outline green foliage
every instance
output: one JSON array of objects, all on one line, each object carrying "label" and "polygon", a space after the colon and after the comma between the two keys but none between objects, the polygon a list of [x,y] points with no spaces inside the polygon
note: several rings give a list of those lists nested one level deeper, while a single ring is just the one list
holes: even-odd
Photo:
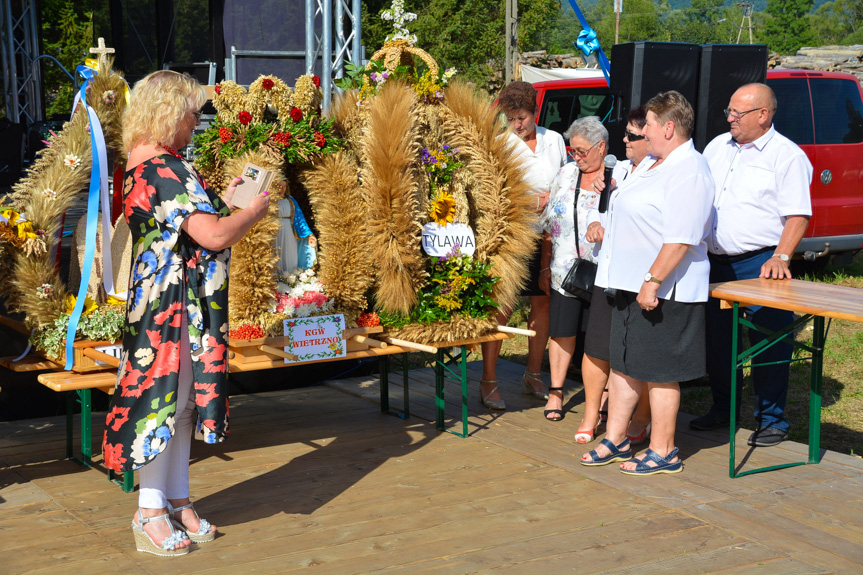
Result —
[{"label": "green foliage", "polygon": [[[90,4],[66,0],[45,0],[42,4],[42,39],[45,53],[56,57],[70,73],[74,74],[77,66],[90,56],[89,49],[92,44],[92,14],[84,9]],[[71,111],[72,102],[74,98],[74,86],[68,76],[53,63],[45,63],[42,67],[44,72],[43,85],[46,103],[46,113],[48,117],[54,114],[68,115]]]},{"label": "green foliage", "polygon": [[771,49],[782,54],[794,54],[800,47],[813,45],[816,41],[806,16],[813,6],[813,0],[768,0],[766,13],[763,26],[758,34],[760,41],[769,45]]},{"label": "green foliage", "polygon": [[197,163],[202,166],[213,166],[218,158],[225,159],[236,158],[248,151],[257,149],[266,143],[281,153],[289,164],[309,163],[315,156],[337,151],[343,147],[343,141],[334,135],[333,126],[334,119],[321,119],[316,113],[297,120],[289,119],[282,123],[252,122],[245,126],[239,122],[222,122],[215,120],[205,131],[194,138],[198,151]]},{"label": "green foliage", "polygon": [[[82,338],[94,341],[118,341],[122,339],[125,316],[124,305],[106,306],[98,308],[89,314],[81,316],[77,328],[76,339]],[[31,338],[32,345],[53,356],[58,356],[62,353],[69,322],[69,314],[63,313],[55,320],[53,324],[35,332]]]},{"label": "green foliage", "polygon": [[[430,53],[443,68],[454,67],[458,69],[461,76],[484,87],[489,79],[489,60],[500,69],[505,53],[504,25],[505,15],[504,4],[498,0],[405,0],[405,10],[417,13],[417,20],[409,24],[408,29],[417,36],[417,45]],[[529,3],[519,3],[519,51],[532,50],[546,38],[551,15],[560,12],[559,0],[536,0]],[[363,31],[363,42],[367,47],[368,56],[383,44],[385,37],[392,32],[392,24],[381,19],[381,12],[390,7],[390,0],[363,0],[362,5]]]},{"label": "green foliage", "polygon": [[449,321],[456,313],[475,318],[489,318],[496,310],[496,303],[491,297],[493,287],[499,278],[490,275],[490,264],[478,262],[470,256],[458,255],[457,247],[452,254],[439,258],[429,258],[429,281],[426,287],[419,292],[417,305],[412,309],[409,316],[379,311],[382,325],[399,328],[411,323],[429,324],[438,321]]},{"label": "green foliage", "polygon": [[810,27],[819,44],[852,44],[861,42],[861,24],[863,24],[863,2],[856,0],[836,0],[822,5],[816,9],[814,13],[809,16]]}]

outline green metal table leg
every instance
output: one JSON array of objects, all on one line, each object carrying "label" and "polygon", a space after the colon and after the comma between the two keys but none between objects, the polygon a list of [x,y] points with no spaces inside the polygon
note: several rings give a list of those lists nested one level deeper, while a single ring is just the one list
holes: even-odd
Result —
[{"label": "green metal table leg", "polygon": [[435,379],[435,396],[436,418],[436,428],[439,430],[444,430],[444,415],[445,411],[444,388],[444,352],[439,348],[435,354],[435,363],[434,367]]},{"label": "green metal table leg", "polygon": [[736,415],[738,398],[737,397],[738,357],[739,326],[740,310],[738,302],[734,302],[733,307],[732,339],[731,348],[731,375],[730,420],[729,424],[730,430],[730,451],[729,474],[730,478],[735,478],[735,445],[737,426]]},{"label": "green metal table leg", "polygon": [[460,355],[458,359],[460,370],[462,389],[462,414],[463,432],[462,437],[468,437],[468,390],[467,367],[467,353],[466,346],[462,344],[460,351]]},{"label": "green metal table leg", "polygon": [[823,351],[826,338],[824,330],[824,318],[817,315],[814,319],[813,344],[810,378],[811,385],[810,394],[809,445],[809,463],[816,464],[820,461],[820,428],[821,418]]},{"label": "green metal table leg", "polygon": [[[732,350],[733,360],[731,381],[730,446],[730,477],[732,478],[779,469],[809,464],[817,464],[820,459],[820,424],[823,351],[826,340],[825,322],[823,317],[805,314],[781,330],[774,333],[764,330],[750,321],[740,318],[739,303],[734,303],[734,316]],[[759,365],[771,365],[777,363],[789,363],[807,359],[811,360],[810,371],[809,454],[808,461],[793,462],[738,472],[735,472],[735,451],[737,388],[737,368],[747,364],[751,367]],[[753,359],[783,338],[795,348],[809,352],[811,356],[784,361],[756,364]],[[737,340],[741,324],[760,331],[769,336],[767,340],[738,354]],[[813,341],[811,346],[794,340],[795,330],[810,320],[814,321]]]},{"label": "green metal table leg", "polygon": [[402,369],[403,378],[403,410],[404,418],[406,419],[410,417],[409,402],[409,372],[408,363],[404,359],[402,364],[403,370]]},{"label": "green metal table leg", "polygon": [[66,420],[66,459],[74,459],[73,436],[73,422],[75,402],[75,394],[71,391],[67,393]]},{"label": "green metal table leg", "polygon": [[90,389],[82,389],[78,391],[81,404],[81,441],[82,463],[88,467],[92,466],[92,398]]},{"label": "green metal table leg", "polygon": [[380,356],[379,361],[379,367],[380,373],[379,377],[380,381],[381,405],[381,410],[384,414],[389,412],[389,386],[388,388],[389,380],[388,376],[389,370],[389,356]]}]

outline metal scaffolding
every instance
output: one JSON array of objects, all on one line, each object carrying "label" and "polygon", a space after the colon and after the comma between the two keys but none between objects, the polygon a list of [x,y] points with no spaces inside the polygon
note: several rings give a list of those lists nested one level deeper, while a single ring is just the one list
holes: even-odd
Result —
[{"label": "metal scaffolding", "polygon": [[3,70],[3,92],[6,116],[12,122],[29,124],[42,119],[42,104],[40,71],[37,58],[39,54],[39,37],[36,8],[36,0],[2,0],[0,7],[0,54]]}]

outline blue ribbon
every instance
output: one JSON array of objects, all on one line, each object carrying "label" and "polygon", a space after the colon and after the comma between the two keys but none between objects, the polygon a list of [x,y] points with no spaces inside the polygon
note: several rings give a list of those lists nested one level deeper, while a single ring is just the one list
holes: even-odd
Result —
[{"label": "blue ribbon", "polygon": [[101,168],[98,150],[97,135],[101,137],[101,126],[93,110],[87,105],[86,94],[86,89],[97,73],[93,70],[80,64],[76,70],[84,79],[79,91],[80,101],[88,115],[90,126],[92,160],[90,184],[88,198],[86,228],[85,250],[81,273],[81,280],[74,309],[70,315],[66,339],[66,361],[65,370],[71,370],[74,362],[74,344],[78,325],[84,306],[95,254],[101,184],[100,179]]},{"label": "blue ribbon", "polygon": [[610,64],[599,43],[596,32],[590,27],[584,15],[579,8],[575,0],[569,0],[569,2],[583,28],[579,34],[575,45],[586,57],[597,51],[600,65],[607,83],[610,88]]}]

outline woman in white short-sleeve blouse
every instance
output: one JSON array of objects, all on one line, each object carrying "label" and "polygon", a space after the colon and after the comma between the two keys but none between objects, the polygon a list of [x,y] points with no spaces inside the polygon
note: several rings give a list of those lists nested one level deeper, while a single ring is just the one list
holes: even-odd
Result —
[{"label": "woman in white short-sleeve blouse", "polygon": [[[691,105],[676,90],[658,94],[647,103],[647,119],[643,132],[655,164],[628,177],[625,193],[612,196],[608,228],[603,239],[603,251],[610,249],[608,285],[616,290],[610,333],[610,402],[606,438],[594,449],[582,456],[582,465],[595,466],[621,461],[620,470],[625,474],[640,475],[680,472],[683,466],[675,446],[675,428],[680,399],[679,381],[702,377],[706,371],[704,328],[709,269],[705,242],[710,230],[714,186],[707,162],[694,149],[690,138],[695,117]],[[635,460],[627,432],[633,410],[646,384],[651,408],[650,447]]]}]

